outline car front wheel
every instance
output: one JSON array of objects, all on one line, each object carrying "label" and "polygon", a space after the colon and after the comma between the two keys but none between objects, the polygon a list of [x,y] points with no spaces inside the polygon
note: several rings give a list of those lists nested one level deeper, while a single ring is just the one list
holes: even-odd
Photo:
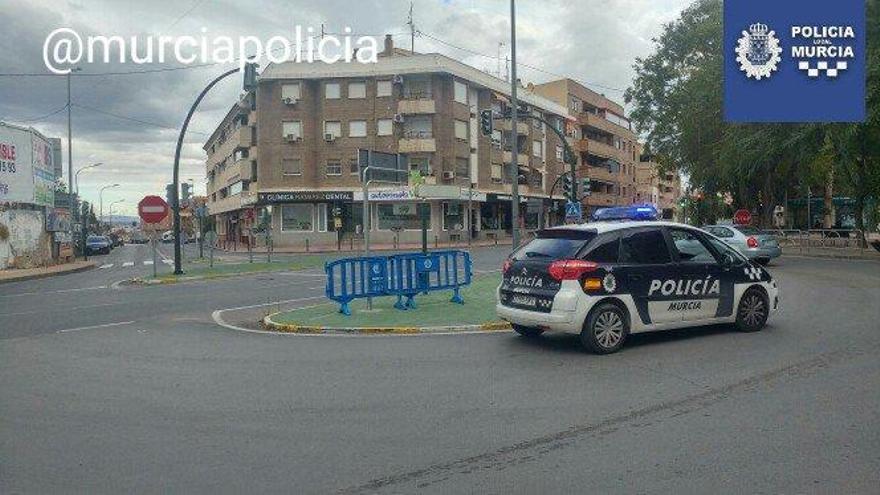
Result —
[{"label": "car front wheel", "polygon": [[621,308],[614,304],[604,303],[595,308],[588,317],[580,336],[582,345],[592,352],[599,354],[608,354],[618,351],[623,345],[629,332],[629,326],[627,316]]},{"label": "car front wheel", "polygon": [[736,324],[737,329],[744,332],[755,332],[761,330],[765,325],[769,315],[769,303],[766,294],[759,289],[752,287],[745,292],[741,298],[737,309]]}]

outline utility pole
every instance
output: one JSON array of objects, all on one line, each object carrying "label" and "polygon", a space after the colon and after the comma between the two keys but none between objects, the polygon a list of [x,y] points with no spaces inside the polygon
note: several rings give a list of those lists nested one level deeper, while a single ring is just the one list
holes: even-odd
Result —
[{"label": "utility pole", "polygon": [[410,4],[408,20],[407,24],[410,28],[411,40],[411,50],[414,54],[414,47],[415,29],[413,17],[413,3],[411,0]]},{"label": "utility pole", "polygon": [[511,72],[511,129],[512,140],[511,151],[511,172],[512,176],[511,189],[511,210],[512,232],[512,246],[514,250],[519,246],[520,237],[519,228],[519,198],[518,181],[519,177],[518,162],[518,113],[517,88],[518,84],[516,70],[516,36],[515,13],[515,0],[510,0],[511,22],[511,57],[512,61]]},{"label": "utility pole", "polygon": [[[71,103],[71,73],[75,70],[80,70],[76,68],[67,73],[67,105],[68,161],[68,196],[69,210],[74,216],[74,220],[78,219],[80,212],[73,194],[73,178],[72,141],[72,126]],[[75,258],[74,232],[73,227],[74,222],[70,222],[70,226],[69,231],[71,244],[74,251]],[[83,252],[85,255],[85,239],[82,239]]]}]

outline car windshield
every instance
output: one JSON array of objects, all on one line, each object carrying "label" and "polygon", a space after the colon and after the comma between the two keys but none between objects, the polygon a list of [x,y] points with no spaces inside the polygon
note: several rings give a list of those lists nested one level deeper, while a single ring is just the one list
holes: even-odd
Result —
[{"label": "car windshield", "polygon": [[102,242],[106,240],[104,237],[100,236],[90,236],[87,238],[87,242]]},{"label": "car windshield", "polygon": [[516,260],[535,259],[543,258],[550,259],[565,259],[575,257],[580,250],[597,235],[594,231],[567,229],[552,229],[538,232],[537,237],[518,250],[512,257]]}]

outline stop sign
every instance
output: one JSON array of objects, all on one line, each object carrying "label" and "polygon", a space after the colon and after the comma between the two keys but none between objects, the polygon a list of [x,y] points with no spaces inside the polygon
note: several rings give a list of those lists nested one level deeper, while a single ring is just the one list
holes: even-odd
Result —
[{"label": "stop sign", "polygon": [[158,196],[153,195],[144,197],[138,204],[138,212],[140,217],[145,223],[152,224],[161,222],[168,214],[169,210],[169,207],[165,200]]},{"label": "stop sign", "polygon": [[752,219],[752,215],[748,210],[744,209],[740,209],[735,212],[733,220],[735,224],[742,225],[747,225],[751,223]]}]

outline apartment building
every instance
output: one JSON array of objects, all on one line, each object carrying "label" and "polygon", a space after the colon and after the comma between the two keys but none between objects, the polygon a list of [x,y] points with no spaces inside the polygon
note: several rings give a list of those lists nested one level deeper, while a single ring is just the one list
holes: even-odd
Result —
[{"label": "apartment building", "polygon": [[565,134],[578,159],[578,179],[590,178],[591,194],[583,199],[585,213],[590,213],[600,207],[628,205],[636,201],[636,166],[640,149],[637,137],[621,105],[571,79],[563,79],[529,87],[533,92],[566,107],[570,117]]},{"label": "apartment building", "polygon": [[648,157],[641,157],[645,161],[640,161],[636,166],[636,202],[643,203],[653,203],[660,211],[664,219],[675,219],[681,197],[681,179],[676,171],[665,171],[655,162]]},{"label": "apartment building", "polygon": [[[371,239],[375,242],[417,242],[421,237],[417,204],[421,202],[404,178],[412,171],[419,171],[426,183],[452,186],[448,197],[430,200],[429,239],[438,241],[503,238],[511,234],[511,162],[516,151],[524,229],[544,227],[551,207],[550,188],[563,170],[562,145],[555,133],[539,122],[519,122],[514,141],[511,122],[498,120],[494,136],[481,136],[478,125],[479,109],[494,108],[500,115],[509,105],[509,83],[443,55],[413,53],[395,48],[389,36],[377,64],[343,63],[329,64],[287,63],[270,65],[260,74],[256,90],[243,96],[231,109],[204,146],[207,153],[208,207],[215,220],[221,241],[246,242],[249,229],[262,210],[271,215],[275,245],[301,246],[307,238],[312,246],[336,244],[361,235],[364,197],[359,158],[364,152],[402,154],[400,181],[371,182],[367,198],[370,208]],[[524,89],[520,101],[521,108],[563,129],[566,121],[566,107]]]}]

